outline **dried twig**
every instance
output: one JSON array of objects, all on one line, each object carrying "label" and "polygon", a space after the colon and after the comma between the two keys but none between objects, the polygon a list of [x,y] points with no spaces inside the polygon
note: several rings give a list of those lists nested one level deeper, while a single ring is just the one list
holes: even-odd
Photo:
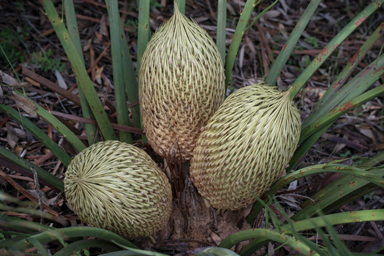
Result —
[{"label": "dried twig", "polygon": [[[34,178],[35,185],[35,189],[37,193],[38,197],[38,203],[41,211],[43,212],[44,209],[43,204],[43,193],[40,189],[40,185],[38,180],[38,176],[36,170],[32,167],[30,167],[31,172],[32,171]],[[43,224],[43,218],[41,215],[40,220],[40,224]]]},{"label": "dried twig", "polygon": [[76,105],[81,106],[81,102],[79,97],[64,89],[45,78],[33,72],[28,69],[23,67],[22,72],[25,75],[50,89],[51,90],[57,93],[71,101],[75,103]]},{"label": "dried twig", "polygon": [[[0,170],[0,176],[1,176],[6,179],[8,183],[9,183],[16,189],[33,202],[37,204],[39,204],[38,200],[15,181],[4,172],[5,171]],[[61,216],[60,215],[60,214],[55,211],[50,207],[47,205],[43,203],[43,207],[50,213],[55,216],[55,220],[65,226],[68,224],[66,219]]]},{"label": "dried twig", "polygon": [[[95,120],[79,117],[72,115],[70,115],[55,111],[51,111],[51,113],[55,116],[63,117],[66,118],[86,123],[95,124],[96,124],[96,122]],[[138,134],[144,134],[144,131],[141,129],[133,127],[130,127],[113,123],[112,122],[112,127],[115,129],[119,130],[126,131]]]}]

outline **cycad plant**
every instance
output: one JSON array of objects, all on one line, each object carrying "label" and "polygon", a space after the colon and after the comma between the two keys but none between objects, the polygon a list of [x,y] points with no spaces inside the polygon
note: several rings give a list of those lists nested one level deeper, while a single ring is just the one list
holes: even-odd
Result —
[{"label": "cycad plant", "polygon": [[[246,220],[251,224],[264,212],[266,220],[266,229],[256,228],[231,235],[218,246],[229,249],[241,241],[255,239],[240,251],[240,255],[251,255],[268,242],[273,241],[292,248],[304,255],[351,255],[347,248],[337,239],[337,235],[331,226],[362,221],[384,221],[384,211],[380,209],[338,213],[332,213],[343,205],[353,200],[384,186],[384,166],[379,164],[384,160],[384,151],[366,161],[355,166],[334,163],[315,165],[296,170],[298,164],[306,153],[331,126],[339,117],[373,99],[384,94],[384,84],[370,89],[384,74],[384,55],[381,54],[356,75],[351,75],[356,68],[383,33],[384,22],[374,31],[338,75],[312,112],[302,123],[299,144],[286,168],[287,175],[276,182],[262,195],[253,194],[257,200]],[[108,105],[116,110],[117,123],[111,122],[105,110],[106,100],[101,101],[94,87],[84,64],[73,1],[67,0],[63,2],[63,14],[60,15],[51,0],[43,0],[41,9],[51,23],[71,64],[79,89],[79,97],[66,94],[58,89],[52,88],[62,96],[67,97],[82,108],[87,138],[86,143],[80,140],[70,125],[54,116],[50,110],[43,107],[27,97],[24,91],[16,88],[22,84],[1,71],[3,94],[13,101],[30,116],[41,118],[60,133],[73,147],[79,153],[92,144],[104,140],[118,140],[128,143],[133,143],[133,133],[143,135],[139,105],[138,82],[126,37],[120,18],[117,0],[106,0],[110,27],[113,73],[113,81],[116,105]],[[129,248],[111,255],[163,255],[158,253],[140,250],[132,243],[119,235],[99,228],[83,227],[55,228],[33,222],[0,215],[0,225],[4,230],[0,233],[7,234],[7,238],[0,243],[1,252],[10,255],[20,255],[22,251],[35,247],[42,255],[49,255],[43,244],[58,240],[63,248],[57,255],[66,255],[91,247],[102,248],[111,252]],[[247,0],[243,9],[228,51],[226,51],[226,11],[227,1],[220,0],[216,3],[218,7],[216,44],[225,68],[226,87],[233,82],[232,73],[237,54],[244,35],[258,19],[269,7],[262,12],[250,23],[251,17],[256,7],[263,3],[263,0]],[[343,175],[319,191],[302,205],[302,209],[290,218],[276,200],[276,193],[291,183],[303,177],[324,172],[342,173]],[[324,48],[300,74],[290,86],[289,96],[291,100],[300,99],[299,92],[308,81],[327,59],[355,29],[363,24],[365,20],[382,6],[384,0],[375,0],[353,18]],[[306,27],[320,4],[321,0],[311,0],[263,81],[267,86],[274,86]],[[22,158],[7,148],[0,146],[2,165],[34,178],[37,186],[40,182],[59,192],[65,191],[63,181],[40,167]],[[0,104],[0,110],[7,114],[11,119],[20,124],[40,141],[67,167],[72,160],[71,156],[24,115],[8,105]],[[138,72],[151,34],[149,23],[150,0],[138,0],[138,25],[137,70]],[[2,194],[2,201],[11,202],[19,206],[11,209],[2,203],[4,210],[30,213],[59,223],[63,226],[68,225],[68,221],[50,208],[47,213],[31,210],[21,202]],[[303,231],[314,230],[323,237],[324,246],[319,246],[307,239]],[[212,248],[198,255],[234,255],[233,252],[218,248]],[[185,1],[178,0],[179,11],[185,13]],[[282,220],[278,220],[272,209],[278,209]],[[45,206],[32,197],[30,198],[34,203]],[[101,240],[83,239],[85,237],[95,237]],[[7,180],[15,186],[17,186],[12,179]],[[28,70],[23,70],[23,74],[28,76]],[[333,243],[329,241],[327,237],[332,237]],[[268,222],[272,220],[273,228]]]}]

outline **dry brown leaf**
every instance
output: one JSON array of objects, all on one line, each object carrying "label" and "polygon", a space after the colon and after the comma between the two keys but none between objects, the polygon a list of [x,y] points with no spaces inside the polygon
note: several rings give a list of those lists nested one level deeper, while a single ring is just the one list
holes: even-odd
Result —
[{"label": "dry brown leaf", "polygon": [[212,232],[211,233],[210,235],[216,244],[217,245],[219,245],[220,244],[222,240],[216,233]]},{"label": "dry brown leaf", "polygon": [[252,53],[252,58],[254,58],[257,52],[254,44],[252,40],[248,37],[246,37],[246,43],[250,49]]},{"label": "dry brown leaf", "polygon": [[69,221],[71,225],[69,226],[74,227],[80,226],[82,225],[78,225],[76,220],[72,219],[68,219],[68,221]]},{"label": "dry brown leaf", "polygon": [[35,118],[38,117],[36,110],[38,109],[36,106],[36,105],[26,98],[14,92],[13,95],[13,96],[8,97],[10,98],[16,102],[17,106],[25,111],[30,115]]},{"label": "dry brown leaf", "polygon": [[291,207],[292,208],[294,208],[298,210],[301,210],[301,207],[297,204],[297,200],[293,197],[288,195],[279,195],[278,197],[282,199],[284,202],[285,203]]},{"label": "dry brown leaf", "polygon": [[[334,149],[334,152],[337,153],[341,151],[346,145],[347,144],[341,143],[337,143]],[[347,136],[343,136],[343,139],[348,139],[348,138]]]},{"label": "dry brown leaf", "polygon": [[270,241],[270,243],[268,243],[268,256],[274,256],[275,254],[275,250],[273,245]]},{"label": "dry brown leaf", "polygon": [[[107,21],[106,17],[103,13],[101,20],[99,33],[104,36],[106,37],[110,36],[108,34]],[[100,38],[99,40],[101,41]]]},{"label": "dry brown leaf", "polygon": [[104,66],[101,67],[96,70],[95,79],[97,83],[101,85],[102,83],[102,75],[104,68]]},{"label": "dry brown leaf", "polygon": [[57,81],[60,87],[66,90],[68,89],[68,87],[61,74],[58,70],[54,70],[56,71],[54,72],[57,79]]},{"label": "dry brown leaf", "polygon": [[296,181],[291,182],[289,185],[288,190],[287,188],[288,191],[297,189],[298,184],[298,180],[294,180]]},{"label": "dry brown leaf", "polygon": [[90,46],[92,43],[92,38],[89,38],[86,42],[86,43],[83,47],[83,52],[85,52],[89,50]]},{"label": "dry brown leaf", "polygon": [[333,18],[330,14],[331,13],[327,13],[324,15],[320,13],[319,12],[319,16],[323,16],[324,19],[328,20],[329,23],[333,25],[336,25],[338,23],[336,19]]},{"label": "dry brown leaf", "polygon": [[366,126],[355,125],[356,128],[360,133],[369,138],[373,141],[374,141],[375,143],[376,139],[370,127]]},{"label": "dry brown leaf", "polygon": [[14,134],[20,138],[25,139],[27,138],[27,135],[25,131],[21,129],[17,128],[13,128],[13,132],[16,133]]},{"label": "dry brown leaf", "polygon": [[0,70],[0,81],[8,85],[18,84],[18,81],[9,75],[5,73]]},{"label": "dry brown leaf", "polygon": [[286,0],[280,0],[279,2],[282,6],[285,12],[287,12],[289,8],[285,1]]},{"label": "dry brown leaf", "polygon": [[15,149],[16,146],[18,141],[19,141],[19,138],[14,131],[14,128],[11,124],[7,123],[6,122],[7,138],[6,136],[9,146],[12,148],[10,149]]},{"label": "dry brown leaf", "polygon": [[267,11],[263,16],[264,19],[276,18],[277,17],[281,14],[278,10],[269,10],[271,11]]},{"label": "dry brown leaf", "polygon": [[235,11],[230,3],[227,3],[227,9],[231,15],[236,16],[237,15],[236,11]]},{"label": "dry brown leaf", "polygon": [[95,31],[95,37],[93,42],[96,44],[100,44],[101,43],[103,39],[103,35],[97,31]]},{"label": "dry brown leaf", "polygon": [[245,49],[246,45],[244,44],[243,44],[240,50],[239,57],[239,65],[241,69],[243,66],[244,59]]}]

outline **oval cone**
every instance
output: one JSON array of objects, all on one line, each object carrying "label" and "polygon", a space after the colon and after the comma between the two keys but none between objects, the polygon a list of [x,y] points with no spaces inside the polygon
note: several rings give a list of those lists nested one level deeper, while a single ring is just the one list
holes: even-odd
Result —
[{"label": "oval cone", "polygon": [[236,210],[244,207],[256,201],[254,195],[261,196],[277,180],[290,160],[298,144],[301,124],[299,112],[289,97],[289,92],[281,92],[276,89],[259,84],[242,88],[229,96],[208,123],[201,135],[194,150],[194,156],[191,162],[190,174],[193,182],[200,194],[212,204],[215,208]]},{"label": "oval cone", "polygon": [[150,236],[163,227],[168,220],[172,210],[172,197],[171,186],[165,174],[158,168],[156,164],[145,151],[129,144],[117,141],[107,141],[97,143],[85,149],[74,158],[67,169],[65,180],[65,191],[68,202],[81,220],[93,226],[110,230],[129,239],[140,237]]}]

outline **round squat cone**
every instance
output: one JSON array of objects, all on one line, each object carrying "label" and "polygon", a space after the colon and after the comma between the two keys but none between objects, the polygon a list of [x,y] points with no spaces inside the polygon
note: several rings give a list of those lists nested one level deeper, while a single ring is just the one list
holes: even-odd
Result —
[{"label": "round squat cone", "polygon": [[261,196],[277,180],[289,162],[297,146],[299,140],[301,123],[299,113],[293,102],[289,98],[289,92],[281,92],[274,88],[259,84],[241,88],[229,96],[210,120],[201,135],[193,152],[194,156],[191,162],[190,174],[193,182],[201,195],[211,203],[215,208],[236,210],[244,207],[256,201],[254,195]]},{"label": "round squat cone", "polygon": [[126,143],[115,141],[105,141],[90,146],[77,155],[70,164],[66,173],[65,182],[65,191],[68,202],[81,220],[95,227],[104,228],[130,239],[152,235],[161,228],[169,219],[172,208],[172,194],[170,184],[165,174],[159,169],[154,161],[143,150]]},{"label": "round squat cone", "polygon": [[139,91],[141,110],[145,132],[149,143],[156,152],[163,157],[175,157],[179,159],[180,153],[183,162],[190,159],[202,126],[204,126],[219,107],[224,100],[225,80],[224,70],[220,54],[213,40],[203,28],[179,12],[175,5],[175,14],[157,30],[148,44],[142,59],[139,75]]}]

